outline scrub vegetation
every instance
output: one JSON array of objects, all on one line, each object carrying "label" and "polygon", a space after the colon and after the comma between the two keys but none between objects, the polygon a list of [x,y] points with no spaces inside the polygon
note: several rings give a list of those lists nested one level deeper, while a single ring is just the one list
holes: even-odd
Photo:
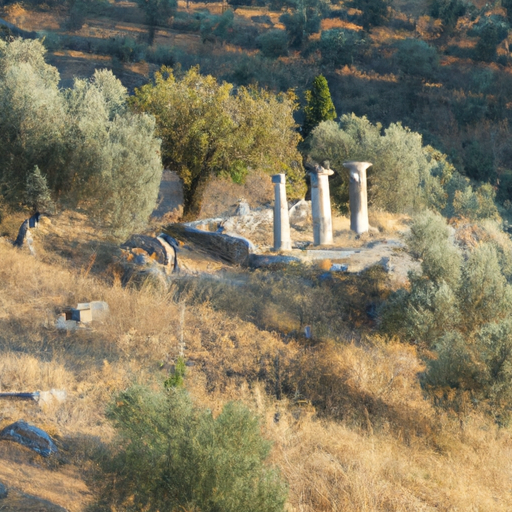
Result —
[{"label": "scrub vegetation", "polygon": [[[65,402],[0,402],[0,428],[22,418],[43,428],[58,442],[59,454],[47,460],[9,442],[0,442],[0,482],[74,511],[262,512],[511,510],[512,446],[512,242],[509,235],[512,211],[509,124],[512,119],[510,102],[509,3],[417,2],[298,0],[229,0],[226,4],[155,0],[111,3],[101,0],[27,0],[22,5],[0,0],[1,17],[14,25],[0,25],[0,391],[66,390]],[[369,160],[368,191],[372,232],[358,239],[345,237],[356,248],[393,238],[397,252],[415,260],[416,269],[400,280],[382,264],[357,273],[328,272],[330,263],[247,270],[197,256],[183,262],[190,271],[162,287],[151,282],[123,283],[119,261],[119,240],[134,232],[156,234],[163,223],[151,217],[164,167],[176,173],[184,187],[183,211],[169,213],[171,218],[195,219],[203,212],[228,212],[235,189],[261,205],[272,199],[269,174],[286,173],[289,199],[300,199],[307,193],[306,167],[327,160],[335,172],[330,187],[336,223],[348,210],[348,180],[343,161]],[[90,329],[58,330],[55,319],[67,306],[99,299],[109,303],[110,316]],[[21,222],[36,211],[46,214],[32,234],[37,257],[11,246]]]}]

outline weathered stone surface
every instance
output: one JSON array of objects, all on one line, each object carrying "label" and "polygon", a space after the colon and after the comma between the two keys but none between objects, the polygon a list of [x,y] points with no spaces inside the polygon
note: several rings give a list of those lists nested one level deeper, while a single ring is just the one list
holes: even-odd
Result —
[{"label": "weathered stone surface", "polygon": [[79,303],[76,308],[71,308],[71,320],[72,320],[86,324],[92,322],[92,313],[90,308],[89,303]]},{"label": "weathered stone surface", "polygon": [[329,167],[327,162],[325,168],[319,165],[315,166],[312,172],[310,172],[311,184],[311,198],[313,225],[314,245],[331,245],[333,241],[331,208],[328,177],[334,173]]},{"label": "weathered stone surface", "polygon": [[348,258],[352,255],[356,253],[360,252],[360,250],[338,250],[334,249],[330,250],[327,249],[323,250],[310,250],[306,250],[306,258],[313,261],[318,260],[323,260],[327,259],[336,260]]},{"label": "weathered stone surface", "polygon": [[3,499],[7,497],[8,493],[8,491],[4,484],[1,481],[0,483],[0,499]]},{"label": "weathered stone surface", "polygon": [[76,330],[78,327],[77,321],[73,320],[66,320],[66,316],[67,315],[63,314],[57,318],[56,324],[56,328],[62,330]]},{"label": "weathered stone surface", "polygon": [[348,265],[346,264],[339,264],[335,263],[334,265],[333,263],[330,269],[330,272],[346,272],[348,269]]},{"label": "weathered stone surface", "polygon": [[366,170],[373,164],[369,162],[361,162],[352,161],[342,163],[349,171],[350,176],[349,183],[350,217],[351,215],[351,230],[355,231],[358,235],[369,231],[368,213],[367,204],[367,183]]},{"label": "weathered stone surface", "polygon": [[175,257],[176,257],[175,249],[170,246],[164,239],[148,236],[135,234],[130,237],[121,247],[125,249],[137,249],[135,248],[143,249],[149,256],[153,258],[162,265],[167,266],[174,266]]},{"label": "weathered stone surface", "polygon": [[235,213],[236,216],[243,216],[248,215],[251,211],[249,204],[243,199],[240,199],[236,208]]},{"label": "weathered stone surface", "polygon": [[200,246],[205,250],[216,255],[223,260],[235,264],[248,265],[249,256],[254,250],[253,244],[248,240],[242,237],[212,232],[203,231],[183,224],[173,224],[165,228],[165,232],[173,236],[186,239]]},{"label": "weathered stone surface", "polygon": [[104,301],[92,301],[89,303],[93,321],[103,321],[107,319],[110,313],[108,303]]},{"label": "weathered stone surface", "polygon": [[54,442],[46,432],[24,421],[20,420],[4,428],[0,433],[0,440],[8,440],[16,442],[25,446],[35,451],[45,457],[57,452],[58,450]]},{"label": "weathered stone surface", "polygon": [[291,223],[297,225],[302,225],[310,221],[311,217],[311,201],[301,200],[289,209],[289,218]]},{"label": "weathered stone surface", "polygon": [[251,268],[255,268],[272,267],[276,266],[280,267],[284,267],[292,263],[298,263],[302,260],[294,256],[267,255],[263,255],[251,254],[249,257],[249,265]]},{"label": "weathered stone surface", "polygon": [[288,206],[286,195],[286,183],[285,174],[272,175],[272,181],[274,185],[275,200],[274,205],[274,251],[284,250],[288,251],[291,250],[291,241],[289,217]]}]

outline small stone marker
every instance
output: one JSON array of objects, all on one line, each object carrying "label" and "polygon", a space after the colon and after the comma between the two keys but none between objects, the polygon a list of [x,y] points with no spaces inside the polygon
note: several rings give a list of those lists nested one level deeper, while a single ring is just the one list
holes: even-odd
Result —
[{"label": "small stone marker", "polygon": [[332,223],[330,198],[328,177],[335,173],[330,168],[328,162],[324,162],[325,167],[320,165],[316,165],[310,174],[311,178],[311,199],[313,223],[314,245],[331,245],[333,242]]},{"label": "small stone marker", "polygon": [[275,198],[274,209],[274,251],[285,250],[291,250],[291,241],[289,217],[288,207],[286,195],[286,184],[285,174],[272,175],[272,182],[274,185]]},{"label": "small stone marker", "polygon": [[235,216],[244,216],[250,214],[251,210],[249,205],[245,199],[242,198],[238,200],[238,204],[235,211]]},{"label": "small stone marker", "polygon": [[342,164],[349,170],[350,177],[349,182],[349,194],[350,206],[351,224],[350,228],[358,234],[361,234],[369,231],[368,211],[367,202],[367,184],[366,169],[374,164],[367,162],[349,161]]},{"label": "small stone marker", "polygon": [[46,432],[24,421],[20,420],[4,428],[0,433],[0,440],[8,440],[16,442],[35,451],[44,457],[47,457],[58,451],[58,450],[54,442]]},{"label": "small stone marker", "polygon": [[92,322],[92,314],[91,309],[89,303],[78,303],[77,308],[72,308],[72,317],[71,319],[84,324]]},{"label": "small stone marker", "polygon": [[8,491],[4,484],[1,481],[0,483],[0,499],[3,499],[7,497],[8,495]]}]

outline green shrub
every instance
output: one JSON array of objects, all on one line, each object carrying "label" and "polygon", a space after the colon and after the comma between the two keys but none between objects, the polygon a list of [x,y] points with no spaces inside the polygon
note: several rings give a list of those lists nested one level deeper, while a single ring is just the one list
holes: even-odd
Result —
[{"label": "green shrub", "polygon": [[[39,41],[16,40],[8,44],[0,42],[0,102],[2,109],[0,120],[0,153],[3,159],[0,168],[0,192],[8,204],[19,205],[30,187],[30,202],[34,207],[46,194],[41,180],[43,176],[49,190],[68,204],[80,204],[99,221],[121,236],[146,221],[156,202],[161,174],[160,141],[154,137],[155,119],[146,115],[134,115],[127,111],[127,91],[110,71],[96,71],[91,80],[76,80],[72,89],[59,90],[59,71],[44,62],[44,48]],[[40,179],[31,171],[36,167],[41,170]]]},{"label": "green shrub", "polygon": [[[399,124],[392,124],[383,132],[380,124],[372,125],[365,116],[360,118],[352,114],[342,116],[338,125],[331,122],[320,123],[313,131],[308,141],[310,155],[315,161],[329,160],[333,168],[341,174],[344,187],[337,190],[345,190],[348,177],[342,161],[357,160],[373,162],[373,166],[369,170],[369,199],[373,205],[391,212],[410,212],[426,206],[444,207],[443,187],[453,169],[446,161],[446,157],[432,148],[423,146],[421,135],[403,127]],[[334,202],[341,205],[346,197],[338,197],[334,189]]]},{"label": "green shrub", "polygon": [[399,41],[396,45],[397,49],[395,57],[400,68],[405,74],[426,78],[431,78],[435,73],[439,66],[439,57],[436,48],[421,40],[411,38]]},{"label": "green shrub", "polygon": [[313,81],[311,88],[305,92],[306,104],[304,109],[305,117],[303,128],[303,132],[304,138],[308,136],[312,130],[322,122],[334,120],[337,116],[335,108],[331,98],[330,92],[326,78],[322,75],[318,75]]},{"label": "green shrub", "polygon": [[101,503],[95,509],[109,509],[110,505],[123,510],[173,512],[179,510],[196,510],[204,512],[274,512],[283,511],[286,498],[286,490],[276,471],[264,464],[272,445],[261,436],[258,418],[240,403],[227,404],[219,416],[214,418],[211,412],[194,406],[187,392],[181,389],[156,392],[140,387],[133,387],[115,397],[108,413],[119,435],[119,449],[101,465],[104,472],[111,476],[110,485],[104,485]]},{"label": "green shrub", "polygon": [[261,34],[256,41],[261,50],[262,54],[266,57],[275,58],[286,54],[288,50],[288,39],[286,34],[283,30],[273,29]]},{"label": "green shrub", "polygon": [[365,42],[358,33],[352,30],[338,29],[322,30],[320,41],[320,49],[322,57],[322,62],[329,67],[337,67],[353,63],[359,49]]},{"label": "green shrub", "polygon": [[41,174],[40,168],[36,165],[31,173],[27,176],[27,180],[25,192],[25,203],[34,211],[41,211],[52,212],[54,209],[54,203],[51,197],[51,193],[46,180],[45,176]]},{"label": "green shrub", "polygon": [[456,26],[458,18],[464,15],[467,8],[465,3],[460,0],[431,0],[430,5],[430,14],[435,18],[441,19],[443,22],[443,30],[449,32]]},{"label": "green shrub", "polygon": [[496,59],[496,53],[497,45],[507,37],[509,27],[504,21],[488,18],[478,32],[480,36],[475,49],[475,59],[483,61],[490,62]]},{"label": "green shrub", "polygon": [[403,339],[430,348],[426,355],[427,371],[423,376],[424,385],[438,398],[442,395],[451,396],[450,400],[444,399],[447,405],[458,407],[469,395],[475,403],[482,402],[500,423],[507,421],[512,403],[512,323],[509,319],[512,303],[512,290],[504,273],[509,265],[500,254],[499,242],[491,226],[479,227],[481,235],[491,239],[487,242],[482,242],[462,254],[441,216],[426,212],[414,221],[408,241],[411,252],[422,260],[422,274],[410,274],[410,289],[396,291],[382,308],[382,328],[390,334],[399,334]]},{"label": "green shrub", "polygon": [[389,7],[391,3],[387,0],[353,0],[352,3],[355,8],[362,11],[361,22],[365,30],[369,30],[372,26],[380,26],[386,24],[390,18],[390,12]]}]

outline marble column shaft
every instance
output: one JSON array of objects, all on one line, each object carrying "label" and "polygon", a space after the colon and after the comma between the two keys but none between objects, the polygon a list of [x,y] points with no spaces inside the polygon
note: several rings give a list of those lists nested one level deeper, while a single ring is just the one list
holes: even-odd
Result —
[{"label": "marble column shaft", "polygon": [[367,187],[367,181],[366,170],[373,164],[369,162],[361,162],[351,161],[342,163],[349,171],[349,189],[350,211],[350,217],[351,221],[350,228],[358,234],[367,233],[369,229],[368,212]]},{"label": "marble column shaft", "polygon": [[311,197],[313,224],[314,245],[329,245],[333,244],[331,207],[328,177],[333,174],[333,170],[323,168],[318,166],[315,172],[310,172],[311,182]]},{"label": "marble column shaft", "polygon": [[284,174],[272,175],[272,182],[274,185],[275,198],[274,209],[274,250],[291,250],[291,241],[288,206],[286,194],[286,179]]}]

